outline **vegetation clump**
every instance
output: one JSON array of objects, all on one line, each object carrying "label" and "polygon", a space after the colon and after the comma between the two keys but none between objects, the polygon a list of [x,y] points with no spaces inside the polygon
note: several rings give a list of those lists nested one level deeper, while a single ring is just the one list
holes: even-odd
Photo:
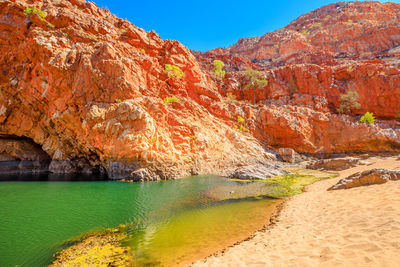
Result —
[{"label": "vegetation clump", "polygon": [[243,132],[247,132],[249,130],[244,126],[245,124],[245,120],[242,116],[238,115],[237,120],[237,125],[236,123],[233,127],[235,131],[236,130]]},{"label": "vegetation clump", "polygon": [[340,97],[340,104],[338,109],[336,110],[341,114],[346,114],[350,113],[352,109],[356,109],[360,107],[360,105],[358,102],[358,98],[359,96],[357,92],[353,91],[350,91],[346,94],[341,94]]},{"label": "vegetation clump", "polygon": [[164,101],[164,104],[168,106],[170,103],[175,103],[179,101],[179,99],[175,96],[170,96],[172,97],[168,97],[164,98],[163,103]]},{"label": "vegetation clump", "polygon": [[222,61],[218,60],[214,60],[212,63],[214,67],[213,71],[216,77],[221,80],[224,79],[226,73],[223,69],[225,65]]},{"label": "vegetation clump", "polygon": [[27,7],[24,11],[25,16],[30,17],[33,15],[37,15],[40,19],[41,20],[47,23],[47,26],[52,28],[56,27],[54,25],[50,23],[46,20],[47,14],[46,12],[39,9],[35,7],[29,8],[31,7]]},{"label": "vegetation clump", "polygon": [[115,99],[115,102],[117,103],[121,103],[124,102],[120,99]]},{"label": "vegetation clump", "polygon": [[238,114],[237,122],[240,124],[244,124],[245,122],[244,118],[239,115]]},{"label": "vegetation clump", "polygon": [[126,29],[118,29],[119,34],[123,35],[126,34],[128,30]]},{"label": "vegetation clump", "polygon": [[99,233],[90,234],[84,237],[79,243],[75,244],[60,252],[55,261],[50,266],[54,267],[63,266],[133,266],[134,262],[132,254],[130,252],[130,247],[124,247],[120,244],[127,236],[123,227],[116,227],[118,228],[108,229]]},{"label": "vegetation clump", "polygon": [[30,16],[36,14],[43,20],[45,20],[46,16],[47,16],[46,12],[43,11],[34,7],[30,8],[28,7],[24,10],[24,14],[27,16]]},{"label": "vegetation clump", "polygon": [[302,193],[304,187],[318,181],[330,178],[336,177],[338,174],[324,171],[313,170],[298,168],[286,168],[292,173],[284,175],[272,177],[265,180],[268,185],[275,187],[268,194],[269,197],[281,198],[290,196]]},{"label": "vegetation clump", "polygon": [[247,132],[249,130],[242,125],[240,125],[239,130],[239,131],[243,132]]},{"label": "vegetation clump", "polygon": [[297,168],[286,168],[292,173],[285,175],[272,177],[264,180],[250,180],[230,179],[242,184],[239,186],[235,187],[233,192],[231,186],[220,186],[209,190],[205,193],[209,198],[221,201],[224,201],[234,199],[246,199],[275,198],[279,199],[302,193],[304,187],[318,181],[325,179],[336,177],[338,175],[330,172]]},{"label": "vegetation clump", "polygon": [[182,78],[184,74],[182,70],[177,66],[170,64],[165,64],[165,73],[167,73],[168,77],[172,79],[180,79]]},{"label": "vegetation clump", "polygon": [[347,71],[349,73],[353,71],[354,70],[354,66],[353,65],[349,65],[351,66],[348,66]]},{"label": "vegetation clump", "polygon": [[311,33],[307,30],[305,29],[304,28],[301,32],[302,35],[307,36]]},{"label": "vegetation clump", "polygon": [[400,120],[400,113],[399,111],[395,118],[398,120]]},{"label": "vegetation clump", "polygon": [[245,72],[245,76],[248,83],[245,87],[245,90],[253,89],[253,104],[255,104],[256,100],[256,90],[260,88],[266,87],[268,84],[268,80],[266,80],[263,74],[259,71],[251,69],[247,69]]},{"label": "vegetation clump", "polygon": [[369,125],[370,125],[374,124],[375,120],[375,116],[374,118],[373,113],[367,112],[360,118],[360,122],[363,123],[365,123]]}]

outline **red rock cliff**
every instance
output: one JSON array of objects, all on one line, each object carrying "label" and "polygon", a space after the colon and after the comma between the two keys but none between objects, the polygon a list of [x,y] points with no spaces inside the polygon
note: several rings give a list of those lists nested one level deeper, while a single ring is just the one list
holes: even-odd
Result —
[{"label": "red rock cliff", "polygon": [[[275,157],[265,152],[259,141],[248,133],[234,131],[231,121],[244,112],[239,108],[230,111],[227,116],[213,116],[208,110],[211,103],[222,103],[216,86],[207,73],[201,70],[195,58],[186,47],[176,41],[162,41],[155,32],[146,32],[126,21],[111,15],[108,10],[98,8],[95,4],[81,0],[59,1],[8,1],[0,2],[0,63],[1,67],[0,132],[4,139],[14,136],[30,138],[51,157],[50,172],[90,172],[95,167],[106,170],[111,177],[120,178],[151,179],[170,178],[197,173],[216,173],[227,175],[227,167],[262,162]],[[165,64],[177,65],[184,73],[181,79],[172,77],[165,72]],[[162,100],[175,95],[179,100],[166,105]]]},{"label": "red rock cliff", "polygon": [[[255,136],[272,146],[281,147],[290,147],[300,152],[322,153],[353,151],[386,150],[397,150],[399,141],[399,123],[394,120],[400,115],[400,14],[400,4],[362,1],[331,4],[304,15],[295,20],[286,27],[262,36],[242,39],[232,46],[225,49],[219,48],[204,53],[193,51],[204,69],[212,73],[212,60],[219,59],[226,63],[227,76],[220,83],[220,93],[230,99],[235,98],[238,104],[255,102],[258,106],[253,106],[254,113],[252,131]],[[351,117],[337,114],[340,103],[340,96],[350,91],[357,92],[359,107],[351,110]],[[260,70],[267,81],[266,85],[246,90],[248,83],[243,72],[248,68]],[[366,126],[358,123],[359,115],[372,111],[376,117],[383,119],[374,126]]]},{"label": "red rock cliff", "polygon": [[[140,180],[172,178],[197,173],[210,173],[229,175],[237,166],[263,164],[275,168],[271,161],[275,156],[264,151],[266,147],[291,147],[300,152],[391,151],[399,149],[399,132],[397,123],[380,122],[373,126],[361,125],[355,118],[334,114],[340,93],[351,89],[359,91],[361,108],[353,112],[358,115],[368,109],[383,118],[394,118],[399,97],[399,72],[396,63],[398,39],[394,37],[399,28],[398,17],[389,16],[400,9],[398,5],[382,4],[388,11],[388,16],[374,17],[375,21],[396,19],[387,30],[383,25],[379,45],[330,51],[320,37],[311,53],[309,47],[314,43],[314,28],[303,34],[296,32],[313,23],[309,14],[282,30],[282,34],[272,33],[280,41],[274,53],[266,51],[262,38],[253,38],[226,50],[216,50],[205,54],[196,53],[201,65],[189,50],[177,41],[163,40],[154,32],[146,32],[98,7],[93,3],[80,0],[39,1],[21,0],[0,1],[0,135],[4,140],[24,136],[39,145],[51,157],[50,172],[89,172],[95,169],[105,170],[112,178],[131,178]],[[255,91],[256,106],[250,103],[254,97],[250,90],[244,90],[242,71],[246,66],[263,70],[269,81],[268,86]],[[222,58],[227,64],[228,73],[223,81],[216,80],[210,72],[211,58]],[[183,78],[168,75],[165,70],[166,64],[175,65],[183,71]],[[368,21],[361,23],[354,17],[345,20],[349,24],[361,24],[363,33],[370,23],[373,34],[377,28]],[[345,4],[320,9],[340,21],[337,14]],[[167,104],[163,100],[176,95],[178,101]],[[237,96],[237,102],[226,99],[227,92]],[[344,30],[338,30],[335,36],[345,39]],[[334,55],[338,51],[345,53],[346,60]],[[386,56],[385,60],[370,60],[379,56]],[[311,59],[320,61],[308,62],[306,54]],[[324,23],[316,32],[322,31]],[[237,120],[240,115],[245,121]]]}]

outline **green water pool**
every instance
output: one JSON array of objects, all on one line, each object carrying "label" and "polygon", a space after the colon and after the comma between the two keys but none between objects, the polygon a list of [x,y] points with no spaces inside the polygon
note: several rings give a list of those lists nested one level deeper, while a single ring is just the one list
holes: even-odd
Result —
[{"label": "green water pool", "polygon": [[53,254],[67,246],[67,241],[87,233],[105,229],[128,223],[128,232],[132,237],[123,243],[131,247],[137,266],[173,266],[186,264],[206,256],[247,237],[267,223],[276,201],[271,199],[222,201],[210,198],[206,192],[220,186],[231,186],[233,192],[243,183],[219,177],[209,176],[205,177],[194,177],[170,181],[139,183],[124,183],[107,181],[87,182],[0,182],[0,266],[46,266],[54,260]]}]

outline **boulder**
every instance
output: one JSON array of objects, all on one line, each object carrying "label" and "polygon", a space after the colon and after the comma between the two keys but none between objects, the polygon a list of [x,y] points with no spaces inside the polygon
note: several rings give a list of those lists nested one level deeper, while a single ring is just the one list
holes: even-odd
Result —
[{"label": "boulder", "polygon": [[338,183],[328,189],[329,190],[347,189],[361,186],[385,183],[390,180],[393,181],[400,180],[400,171],[389,170],[385,169],[373,169],[368,171],[359,172],[340,180]]},{"label": "boulder", "polygon": [[294,150],[290,148],[279,148],[278,151],[283,161],[291,163],[293,163],[297,161],[299,157],[298,153]]}]

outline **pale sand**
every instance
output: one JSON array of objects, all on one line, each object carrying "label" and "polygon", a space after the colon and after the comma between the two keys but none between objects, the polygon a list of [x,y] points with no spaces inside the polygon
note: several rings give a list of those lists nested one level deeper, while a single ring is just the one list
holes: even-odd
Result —
[{"label": "pale sand", "polygon": [[400,170],[400,162],[394,158],[379,159],[370,158],[371,165],[358,166],[341,172],[339,177],[318,182],[307,187],[305,193],[292,197],[287,201],[278,217],[277,223],[266,230],[256,233],[254,237],[226,250],[226,251],[194,263],[193,266],[272,266],[276,267],[297,266],[305,267],[312,266],[353,266],[357,267],[372,266],[400,266],[400,181],[392,181],[384,184],[359,187],[345,190],[327,191],[329,187],[333,185],[340,179],[359,171],[375,168],[382,168]]}]

